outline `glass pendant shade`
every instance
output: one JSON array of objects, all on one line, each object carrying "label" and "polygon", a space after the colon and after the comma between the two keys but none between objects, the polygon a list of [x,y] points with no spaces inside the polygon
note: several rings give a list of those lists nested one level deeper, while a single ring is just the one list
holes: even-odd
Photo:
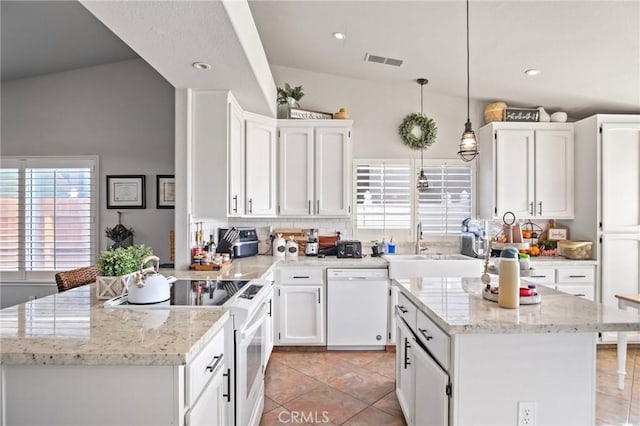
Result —
[{"label": "glass pendant shade", "polygon": [[458,156],[464,161],[472,161],[478,154],[478,145],[475,133],[472,128],[471,120],[467,120],[465,125],[465,129],[462,135],[459,147]]},{"label": "glass pendant shade", "polygon": [[421,169],[418,175],[416,187],[419,193],[420,192],[425,192],[427,191],[429,187],[426,175],[425,176],[424,171],[425,170]]}]

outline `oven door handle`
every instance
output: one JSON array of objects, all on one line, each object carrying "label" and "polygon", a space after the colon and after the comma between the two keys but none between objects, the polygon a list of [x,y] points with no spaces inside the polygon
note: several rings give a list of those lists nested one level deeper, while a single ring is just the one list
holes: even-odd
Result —
[{"label": "oven door handle", "polygon": [[265,304],[263,304],[259,311],[254,317],[254,321],[239,331],[239,333],[241,340],[245,340],[249,336],[255,332],[258,328],[262,326],[266,318],[267,309]]}]

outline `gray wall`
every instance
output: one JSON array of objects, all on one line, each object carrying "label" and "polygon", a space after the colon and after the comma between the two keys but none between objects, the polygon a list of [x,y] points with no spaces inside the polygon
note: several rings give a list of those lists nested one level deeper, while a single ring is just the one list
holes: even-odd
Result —
[{"label": "gray wall", "polygon": [[174,210],[156,209],[156,174],[174,174],[174,88],[143,60],[137,59],[36,77],[2,82],[1,93],[1,155],[98,155],[100,164],[99,189],[99,217],[98,230],[100,252],[108,246],[104,230],[117,224],[118,219],[116,210],[106,209],[106,174],[142,174],[146,176],[146,209],[123,210],[122,223],[135,231],[134,242],[150,245],[163,262],[169,261],[170,249],[169,232],[174,226]]}]

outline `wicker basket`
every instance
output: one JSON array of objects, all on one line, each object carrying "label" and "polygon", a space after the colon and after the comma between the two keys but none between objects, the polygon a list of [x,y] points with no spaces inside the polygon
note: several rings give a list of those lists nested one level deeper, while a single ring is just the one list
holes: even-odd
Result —
[{"label": "wicker basket", "polygon": [[489,104],[485,107],[484,112],[485,123],[488,123],[496,121],[504,121],[504,112],[507,107],[506,103],[502,102],[495,102]]},{"label": "wicker basket", "polygon": [[97,276],[96,281],[96,299],[110,299],[119,296],[124,293],[129,283],[135,279],[135,275],[139,272],[135,272],[121,276]]}]

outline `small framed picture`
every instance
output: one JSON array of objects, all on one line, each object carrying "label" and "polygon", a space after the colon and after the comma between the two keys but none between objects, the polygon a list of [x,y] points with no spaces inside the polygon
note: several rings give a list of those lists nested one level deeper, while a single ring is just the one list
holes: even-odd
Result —
[{"label": "small framed picture", "polygon": [[567,240],[568,238],[568,231],[567,229],[555,228],[550,228],[548,232],[548,239],[551,240]]},{"label": "small framed picture", "polygon": [[107,209],[146,209],[145,175],[106,175],[107,185]]},{"label": "small framed picture", "polygon": [[156,195],[156,207],[159,209],[175,209],[175,179],[174,175],[156,175],[156,186],[157,190]]}]

